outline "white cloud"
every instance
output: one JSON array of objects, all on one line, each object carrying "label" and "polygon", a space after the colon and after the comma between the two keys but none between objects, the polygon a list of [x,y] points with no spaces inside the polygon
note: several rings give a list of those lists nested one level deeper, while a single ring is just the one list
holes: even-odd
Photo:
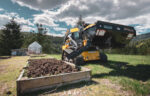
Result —
[{"label": "white cloud", "polygon": [[59,37],[63,37],[65,35],[63,34],[59,33],[61,34],[52,33],[48,33],[45,35],[55,36]]},{"label": "white cloud", "polygon": [[[114,22],[116,23],[129,25],[130,24],[139,24],[139,26],[135,27],[138,33],[138,34],[143,31],[144,31],[149,28],[150,22],[149,15],[150,17],[150,8],[149,3],[150,5],[150,0],[11,0],[14,2],[18,3],[19,5],[28,7],[32,9],[41,10],[43,11],[43,13],[34,15],[34,23],[41,23],[45,25],[52,26],[59,26],[53,21],[63,21],[67,23],[67,25],[72,25],[73,27],[76,23],[79,16],[80,15],[82,15],[85,21],[86,22],[93,23],[98,20],[102,20],[110,22]],[[49,11],[55,8],[59,8],[58,9],[54,11]]]},{"label": "white cloud", "polygon": [[29,9],[40,10],[45,10],[55,8],[60,6],[68,1],[69,0],[10,0],[14,3],[18,3],[20,6],[25,6],[31,8]]},{"label": "white cloud", "polygon": [[144,32],[148,33],[146,32],[148,28],[149,29],[150,29],[150,25],[138,25],[140,26],[136,26],[135,28],[137,31],[137,35],[139,35]]},{"label": "white cloud", "polygon": [[[0,14],[0,28],[1,28],[13,18],[14,18],[15,21],[21,25],[25,25],[34,26],[34,22],[33,24],[30,19],[25,19],[24,17],[20,17],[17,13],[13,12],[7,12],[6,10],[2,10],[5,12],[2,14]],[[1,9],[0,8],[0,10],[1,10]]]},{"label": "white cloud", "polygon": [[52,28],[56,31],[60,32],[58,33],[56,33],[49,30],[51,29],[47,29],[48,32],[45,34],[48,35],[60,37],[63,37],[65,34],[67,29],[66,28],[58,27],[57,27]]},{"label": "white cloud", "polygon": [[35,24],[31,23],[30,19],[24,19],[24,18],[19,16],[17,13],[11,12],[12,13],[5,12],[4,14],[0,14],[0,29],[4,28],[4,25],[9,22],[12,18],[13,16],[14,18],[14,20],[21,25],[21,31],[29,32],[33,30],[35,30],[35,28],[31,26],[35,26],[33,25]]},{"label": "white cloud", "polygon": [[10,17],[6,15],[0,14],[0,30],[3,26],[4,25],[8,22],[9,22],[10,18]]},{"label": "white cloud", "polygon": [[29,19],[25,19],[22,17],[16,17],[15,20],[17,22],[20,24],[26,24],[32,26],[34,26],[33,22],[32,24],[31,21]]},{"label": "white cloud", "polygon": [[0,8],[0,11],[4,11],[4,9]]},{"label": "white cloud", "polygon": [[38,23],[49,26],[58,26],[58,25],[54,23],[54,19],[52,19],[50,15],[46,13],[42,13],[44,14],[39,14],[33,15],[34,17],[34,22],[35,24]]},{"label": "white cloud", "polygon": [[75,18],[71,17],[67,17],[65,18],[61,18],[57,20],[60,21],[66,22],[67,25],[75,26],[75,25],[77,22],[78,18],[77,17]]},{"label": "white cloud", "polygon": [[25,19],[24,17],[20,17],[18,14],[13,12],[9,13],[6,12],[5,15],[7,15],[12,18],[13,17],[17,23],[18,23],[22,25],[22,24],[26,24],[31,26],[35,26],[34,25],[30,20],[31,19]]},{"label": "white cloud", "polygon": [[[35,28],[28,26],[29,25],[31,25],[33,24],[28,24],[29,23],[29,21],[22,18],[19,18],[19,17],[14,20],[17,21],[20,25],[21,23],[21,31],[25,32],[29,32],[33,30],[35,30]],[[0,29],[4,28],[4,25],[10,21],[12,17],[4,14],[2,14],[4,15],[0,14]],[[22,25],[27,23],[28,25],[24,25]]]},{"label": "white cloud", "polygon": [[57,31],[66,31],[67,29],[68,28],[57,27],[52,28]]},{"label": "white cloud", "polygon": [[[62,17],[76,17],[80,15],[83,15],[84,17],[91,16],[97,16],[104,17],[109,20],[121,19],[130,18],[128,17],[133,17],[149,13],[150,8],[149,3],[150,5],[150,1],[148,0],[130,0],[118,0],[117,3],[113,3],[117,1],[115,0],[94,0],[90,1],[84,0],[71,0],[68,4],[64,4],[61,8],[60,14],[57,16]],[[85,8],[82,7],[84,6]],[[64,9],[65,7],[65,11]]]},{"label": "white cloud", "polygon": [[27,25],[22,25],[21,27],[21,31],[24,32],[29,32],[37,30],[33,27],[31,27]]}]

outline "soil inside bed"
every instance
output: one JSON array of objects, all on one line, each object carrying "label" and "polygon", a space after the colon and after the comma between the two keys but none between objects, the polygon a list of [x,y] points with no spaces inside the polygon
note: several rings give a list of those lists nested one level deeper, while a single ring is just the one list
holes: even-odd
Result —
[{"label": "soil inside bed", "polygon": [[37,77],[49,75],[54,75],[63,73],[67,73],[80,71],[80,68],[75,66],[71,66],[71,65],[65,63],[64,61],[55,59],[30,59],[29,61],[28,59],[28,63],[29,65],[24,69],[26,69],[25,76],[30,77],[28,78],[34,77],[32,78]]}]

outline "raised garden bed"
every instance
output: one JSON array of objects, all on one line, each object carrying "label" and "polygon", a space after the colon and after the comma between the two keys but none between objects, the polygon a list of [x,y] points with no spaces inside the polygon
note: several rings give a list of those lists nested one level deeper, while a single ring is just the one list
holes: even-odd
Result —
[{"label": "raised garden bed", "polygon": [[76,83],[82,81],[89,81],[91,78],[91,70],[83,67],[78,67],[71,63],[62,61],[61,60],[51,59],[30,59],[28,62],[28,66],[24,68],[19,77],[17,80],[17,95],[20,96],[21,96],[21,94],[30,92],[34,91],[41,90],[58,86],[60,86],[68,84]]},{"label": "raised garden bed", "polygon": [[11,56],[0,56],[0,59],[7,59],[11,58]]}]

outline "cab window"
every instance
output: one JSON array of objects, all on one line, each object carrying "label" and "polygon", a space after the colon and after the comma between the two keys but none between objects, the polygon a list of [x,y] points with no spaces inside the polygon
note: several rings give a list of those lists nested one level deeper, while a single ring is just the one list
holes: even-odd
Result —
[{"label": "cab window", "polygon": [[73,32],[72,34],[72,38],[76,40],[77,39],[79,39],[79,32]]},{"label": "cab window", "polygon": [[104,25],[104,28],[109,29],[113,29],[113,27],[109,25]]}]

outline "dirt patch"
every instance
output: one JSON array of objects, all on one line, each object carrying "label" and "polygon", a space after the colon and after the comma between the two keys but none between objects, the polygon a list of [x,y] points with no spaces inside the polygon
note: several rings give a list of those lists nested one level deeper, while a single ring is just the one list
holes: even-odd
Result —
[{"label": "dirt patch", "polygon": [[133,96],[132,92],[124,90],[122,89],[125,89],[121,86],[117,84],[113,83],[112,82],[111,80],[107,79],[101,79],[100,82],[101,85],[104,85],[116,91],[117,93],[116,94],[120,96]]},{"label": "dirt patch", "polygon": [[52,59],[30,59],[29,62],[29,66],[25,68],[27,71],[26,73],[27,77],[36,77],[48,75],[54,75],[62,73],[65,73],[76,72],[80,70],[78,67],[74,67],[70,65],[69,65],[64,62],[60,60]]},{"label": "dirt patch", "polygon": [[9,66],[7,65],[0,65],[0,74],[3,74],[8,71],[5,69]]},{"label": "dirt patch", "polygon": [[96,84],[86,85],[81,87],[77,87],[77,86],[73,88],[70,87],[68,88],[69,90],[60,91],[53,93],[50,94],[50,93],[46,95],[40,95],[43,96],[134,96],[131,92],[123,90],[123,87],[117,84],[114,84],[111,80],[107,79],[94,79],[92,80],[98,83]]},{"label": "dirt patch", "polygon": [[0,96],[2,96],[2,94],[7,93],[5,92],[9,89],[7,84],[5,83],[0,83],[0,90],[1,88],[0,92]]}]

